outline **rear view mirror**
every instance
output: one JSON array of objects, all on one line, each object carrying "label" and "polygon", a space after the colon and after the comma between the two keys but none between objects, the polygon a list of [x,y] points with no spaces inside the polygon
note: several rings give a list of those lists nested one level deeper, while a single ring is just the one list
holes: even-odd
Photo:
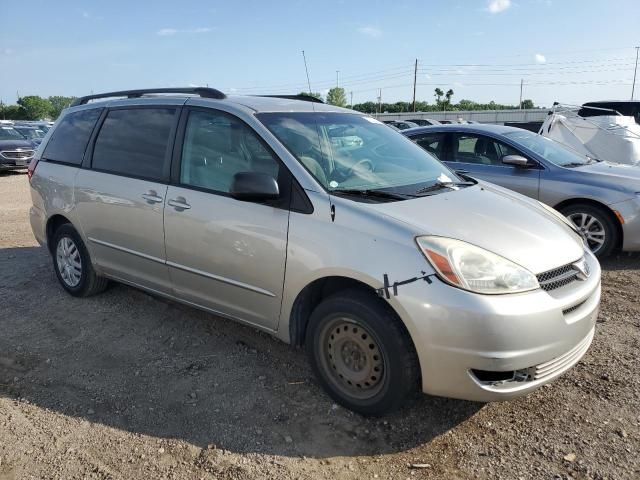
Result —
[{"label": "rear view mirror", "polygon": [[528,159],[520,155],[507,155],[501,158],[503,164],[511,165],[524,168],[530,166]]},{"label": "rear view mirror", "polygon": [[271,175],[265,173],[255,172],[239,172],[234,175],[230,190],[231,196],[239,200],[248,201],[260,201],[277,199],[280,195],[278,183]]}]

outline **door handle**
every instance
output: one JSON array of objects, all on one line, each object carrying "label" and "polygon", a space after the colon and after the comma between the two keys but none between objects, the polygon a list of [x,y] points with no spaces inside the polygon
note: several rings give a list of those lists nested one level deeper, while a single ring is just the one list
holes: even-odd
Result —
[{"label": "door handle", "polygon": [[190,204],[188,204],[185,198],[181,196],[179,196],[174,199],[170,199],[167,203],[178,211],[181,211],[186,210],[191,208]]},{"label": "door handle", "polygon": [[154,190],[150,190],[143,194],[142,193],[142,198],[146,200],[148,204],[161,203],[164,199],[156,194],[158,193]]}]

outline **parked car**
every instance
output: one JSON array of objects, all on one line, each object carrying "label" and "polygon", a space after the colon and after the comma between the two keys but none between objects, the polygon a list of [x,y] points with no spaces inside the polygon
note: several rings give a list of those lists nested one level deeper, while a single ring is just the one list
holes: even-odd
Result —
[{"label": "parked car", "polygon": [[16,124],[13,128],[26,139],[30,141],[34,147],[37,147],[41,142],[45,135],[45,132],[40,129],[35,127],[29,126],[20,125]]},{"label": "parked car", "polygon": [[577,113],[580,116],[585,118],[597,116],[608,116],[618,114],[625,116],[631,116],[635,118],[636,123],[640,124],[640,100],[613,100],[609,101],[596,101],[584,103]]},{"label": "parked car", "polygon": [[[419,388],[427,393],[482,401],[503,400],[526,394],[562,374],[580,360],[592,341],[600,297],[600,266],[570,222],[543,204],[502,188],[459,176],[416,145],[369,116],[337,107],[288,98],[228,97],[213,88],[188,88],[117,92],[80,98],[65,111],[39,149],[29,169],[32,200],[30,219],[35,238],[50,250],[57,279],[70,295],[83,297],[101,292],[111,279],[257,327],[289,343],[306,346],[309,360],[321,384],[338,403],[365,415],[380,415],[400,406]],[[361,139],[346,145],[330,137]]]},{"label": "parked car", "polygon": [[422,118],[424,119],[411,119],[407,121],[414,123],[418,126],[423,126],[438,125],[441,123],[437,120],[431,119],[426,119]]},{"label": "parked car", "polygon": [[408,121],[391,120],[389,121],[384,121],[385,124],[395,127],[398,130],[404,130],[406,129],[418,127],[419,125],[415,123]]},{"label": "parked car", "polygon": [[9,170],[23,170],[27,168],[34,155],[34,149],[32,143],[28,141],[8,123],[3,123],[0,127],[0,171]]},{"label": "parked car", "polygon": [[494,125],[454,125],[443,127],[425,127],[402,132],[409,138],[455,170],[463,170],[473,177],[491,182],[518,192],[548,204],[569,218],[582,233],[593,253],[603,258],[618,247],[625,251],[640,251],[640,168],[598,161],[582,156],[554,141],[523,129]]}]

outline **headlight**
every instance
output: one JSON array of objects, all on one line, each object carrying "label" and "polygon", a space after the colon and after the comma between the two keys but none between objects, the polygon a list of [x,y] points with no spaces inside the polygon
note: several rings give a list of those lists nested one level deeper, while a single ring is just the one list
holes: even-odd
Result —
[{"label": "headlight", "polygon": [[468,243],[458,240],[434,236],[423,236],[416,239],[418,245],[427,259],[432,265],[441,279],[450,284],[469,291],[485,294],[499,294],[523,292],[539,288],[537,277],[524,268],[498,255]]}]

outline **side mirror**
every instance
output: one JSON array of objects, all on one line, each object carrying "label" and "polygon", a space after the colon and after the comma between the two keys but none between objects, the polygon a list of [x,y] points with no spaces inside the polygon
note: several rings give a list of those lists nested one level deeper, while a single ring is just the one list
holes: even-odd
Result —
[{"label": "side mirror", "polygon": [[502,157],[502,164],[512,165],[518,167],[525,168],[531,165],[528,159],[520,155],[507,155]]},{"label": "side mirror", "polygon": [[255,172],[239,172],[234,175],[230,189],[230,193],[233,198],[245,201],[260,201],[277,199],[280,195],[278,183],[271,175],[265,173]]}]

